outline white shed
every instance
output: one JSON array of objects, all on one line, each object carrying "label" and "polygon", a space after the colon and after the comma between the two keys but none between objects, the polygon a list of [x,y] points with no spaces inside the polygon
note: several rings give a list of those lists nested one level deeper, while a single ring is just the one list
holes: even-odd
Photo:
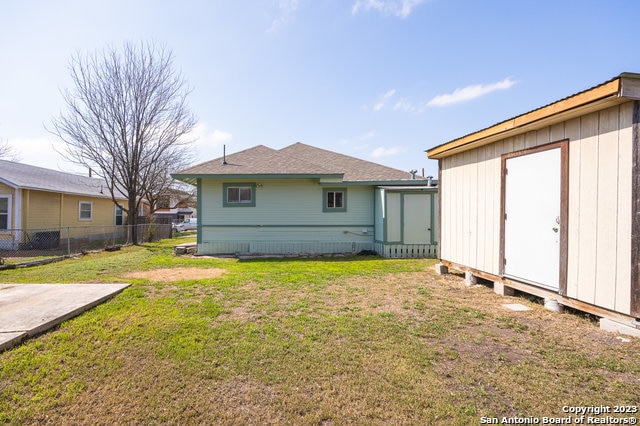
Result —
[{"label": "white shed", "polygon": [[625,73],[602,84],[553,103],[427,150],[428,157],[439,161],[440,233],[439,255],[443,264],[492,281],[503,287],[520,290],[636,328],[640,311],[640,74]]}]

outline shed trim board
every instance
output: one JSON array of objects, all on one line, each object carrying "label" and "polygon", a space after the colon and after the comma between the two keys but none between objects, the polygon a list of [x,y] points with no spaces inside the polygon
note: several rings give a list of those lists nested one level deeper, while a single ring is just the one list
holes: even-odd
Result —
[{"label": "shed trim board", "polygon": [[[439,225],[437,229],[437,239],[438,243],[436,256],[439,260],[441,257],[442,233],[442,207],[441,209],[442,203],[442,191],[439,190],[437,195],[438,199],[438,223]],[[442,181],[442,159],[438,159],[438,178],[439,186]]]},{"label": "shed trim board", "polygon": [[[555,185],[557,179],[559,199],[556,199],[559,217],[556,230],[559,234],[557,266],[557,281],[542,283],[538,280],[532,279],[525,276],[518,276],[522,280],[527,281],[535,285],[541,285],[553,288],[562,295],[567,295],[567,263],[568,239],[567,235],[568,225],[568,167],[569,163],[568,150],[568,139],[531,148],[512,152],[501,155],[501,178],[500,221],[499,271],[501,276],[512,275],[505,264],[507,240],[507,180],[508,176],[507,169],[507,161],[511,159],[524,158],[526,156],[559,150],[559,160],[557,176],[531,176],[532,187],[537,187],[543,192],[549,187],[548,181]],[[535,257],[536,253],[530,253],[525,248],[524,253]],[[532,215],[536,215],[539,210],[528,210]],[[525,246],[533,243],[529,241],[521,242]],[[527,198],[533,195],[527,192]],[[540,270],[537,275],[544,274]],[[541,225],[546,231],[546,225]],[[538,253],[540,257],[545,253]],[[552,224],[547,224],[550,229]],[[555,272],[556,265],[552,268]],[[539,203],[540,199],[534,201]]]},{"label": "shed trim board", "polygon": [[640,101],[635,100],[633,104],[632,133],[632,211],[631,247],[631,314],[640,318]]},{"label": "shed trim board", "polygon": [[461,152],[489,144],[516,134],[524,133],[530,129],[547,126],[625,102],[629,99],[640,99],[640,85],[638,81],[640,74],[628,73],[622,73],[618,77],[594,87],[529,112],[504,121],[484,129],[445,143],[427,150],[428,157],[432,159],[440,159]]}]

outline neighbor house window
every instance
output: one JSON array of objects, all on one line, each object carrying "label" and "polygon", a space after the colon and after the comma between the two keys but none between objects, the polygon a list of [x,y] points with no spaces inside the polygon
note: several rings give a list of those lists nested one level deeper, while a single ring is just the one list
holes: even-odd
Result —
[{"label": "neighbor house window", "polygon": [[92,218],[92,203],[90,202],[81,202],[83,201],[79,202],[79,219],[82,220],[91,220]]},{"label": "neighbor house window", "polygon": [[255,192],[256,184],[252,183],[234,184],[231,183],[227,184],[223,184],[223,207],[255,207]]},{"label": "neighbor house window", "polygon": [[346,212],[346,188],[327,188],[323,190],[323,212]]},{"label": "neighbor house window", "polygon": [[121,207],[115,206],[115,225],[123,225],[123,211]]},{"label": "neighbor house window", "polygon": [[9,200],[11,199],[7,196],[0,196],[0,230],[5,230],[9,229],[9,225],[10,205]]}]

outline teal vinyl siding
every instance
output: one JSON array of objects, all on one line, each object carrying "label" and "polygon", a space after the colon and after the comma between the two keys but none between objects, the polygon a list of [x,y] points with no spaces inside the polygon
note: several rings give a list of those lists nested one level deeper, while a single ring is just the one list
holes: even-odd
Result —
[{"label": "teal vinyl siding", "polygon": [[233,180],[233,185],[255,184],[255,206],[251,208],[226,208],[223,196],[227,182],[217,179],[202,179],[199,192],[199,222],[200,234],[198,249],[199,253],[242,253],[257,250],[261,252],[273,252],[330,253],[334,251],[371,250],[374,237],[374,188],[365,186],[349,187],[348,210],[339,214],[323,211],[325,189],[314,179],[292,179]]},{"label": "teal vinyl siding", "polygon": [[[365,224],[373,227],[374,219],[374,188],[366,186],[348,187],[348,208],[346,212],[338,214],[323,212],[323,188],[313,179],[298,179],[294,180],[278,179],[258,181],[252,180],[245,183],[256,183],[255,208],[245,209],[223,208],[223,181],[218,179],[202,179],[200,198],[199,217],[203,226],[222,225],[286,225],[290,226],[301,225],[352,225],[359,226]],[[231,183],[242,184],[241,180],[236,179]]]}]

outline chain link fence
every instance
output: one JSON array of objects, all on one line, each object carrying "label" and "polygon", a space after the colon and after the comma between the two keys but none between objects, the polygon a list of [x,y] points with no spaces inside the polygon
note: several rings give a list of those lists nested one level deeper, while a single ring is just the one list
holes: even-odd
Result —
[{"label": "chain link fence", "polygon": [[109,249],[132,242],[134,227],[138,244],[150,242],[172,237],[172,228],[171,223],[157,223],[153,222],[134,225],[92,226],[28,229],[18,229],[0,230],[0,264],[16,264],[53,257],[70,256],[87,251]]}]

